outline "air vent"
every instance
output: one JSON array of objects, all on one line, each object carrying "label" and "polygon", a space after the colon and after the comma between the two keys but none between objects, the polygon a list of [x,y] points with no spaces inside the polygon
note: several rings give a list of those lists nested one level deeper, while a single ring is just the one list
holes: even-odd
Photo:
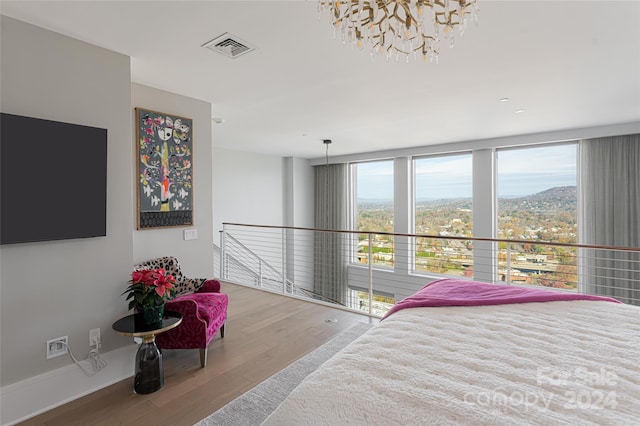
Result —
[{"label": "air vent", "polygon": [[243,40],[229,33],[225,33],[220,36],[202,45],[204,47],[216,52],[221,53],[233,59],[257,49]]}]

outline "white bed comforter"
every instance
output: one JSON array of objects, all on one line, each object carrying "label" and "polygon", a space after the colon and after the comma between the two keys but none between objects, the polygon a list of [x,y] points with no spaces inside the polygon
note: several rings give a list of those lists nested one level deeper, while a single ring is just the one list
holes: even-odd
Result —
[{"label": "white bed comforter", "polygon": [[468,307],[411,308],[395,313],[348,346],[305,379],[264,423],[268,425],[414,425],[437,424],[502,425],[531,424],[541,425],[564,424],[640,425],[640,307],[597,301],[556,301],[552,302]]}]

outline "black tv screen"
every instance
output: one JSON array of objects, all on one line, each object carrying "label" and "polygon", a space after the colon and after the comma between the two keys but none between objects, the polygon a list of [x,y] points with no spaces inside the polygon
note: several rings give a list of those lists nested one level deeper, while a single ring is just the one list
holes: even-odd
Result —
[{"label": "black tv screen", "polygon": [[107,140],[107,130],[98,128],[9,114],[0,113],[0,244],[7,244],[106,236]]}]

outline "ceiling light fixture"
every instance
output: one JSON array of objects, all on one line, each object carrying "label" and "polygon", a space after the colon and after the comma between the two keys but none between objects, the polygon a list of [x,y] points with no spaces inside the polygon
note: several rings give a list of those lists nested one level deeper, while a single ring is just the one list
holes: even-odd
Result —
[{"label": "ceiling light fixture", "polygon": [[332,142],[332,140],[328,139],[323,139],[323,143],[324,143],[326,147],[325,154],[326,164],[327,168],[329,164],[329,156],[328,154],[329,150],[329,146]]},{"label": "ceiling light fixture", "polygon": [[375,54],[384,55],[388,60],[395,56],[396,62],[403,58],[409,63],[410,56],[422,55],[423,59],[438,62],[439,46],[441,38],[447,38],[452,48],[454,44],[454,28],[458,27],[461,36],[467,27],[468,18],[472,17],[477,25],[478,15],[478,4],[476,0],[318,0],[318,12],[328,11],[334,28],[334,39],[340,33],[343,44],[347,43],[360,48],[367,47],[373,60]]}]

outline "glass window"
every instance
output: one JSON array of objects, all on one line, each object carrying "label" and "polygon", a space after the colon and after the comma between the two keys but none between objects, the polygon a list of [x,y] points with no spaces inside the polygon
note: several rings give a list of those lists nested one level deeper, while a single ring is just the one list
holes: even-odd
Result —
[{"label": "glass window", "polygon": [[414,178],[415,186],[414,201],[415,207],[414,212],[415,234],[421,234],[439,236],[444,238],[415,238],[415,271],[430,272],[461,276],[473,276],[472,241],[446,239],[446,237],[473,237],[472,212],[472,154],[466,153],[458,155],[434,156],[414,159]]},{"label": "glass window", "polygon": [[563,144],[529,148],[501,150],[497,152],[498,239],[526,240],[526,243],[498,243],[498,281],[516,282],[558,288],[577,289],[577,253],[575,249],[545,245],[536,242],[577,243],[577,209],[576,178],[577,144]]},{"label": "glass window", "polygon": [[[378,161],[353,164],[352,176],[355,180],[353,197],[355,230],[371,232],[394,232],[394,161]],[[374,266],[393,267],[394,263],[393,235],[372,234],[372,257]],[[357,263],[368,264],[369,250],[369,240],[367,234],[359,234],[357,242]]]},{"label": "glass window", "polygon": [[[349,292],[350,308],[369,313],[369,293],[363,289],[352,287],[350,287]],[[373,293],[371,310],[374,315],[382,316],[394,306],[395,300],[393,296],[394,295]]]}]

